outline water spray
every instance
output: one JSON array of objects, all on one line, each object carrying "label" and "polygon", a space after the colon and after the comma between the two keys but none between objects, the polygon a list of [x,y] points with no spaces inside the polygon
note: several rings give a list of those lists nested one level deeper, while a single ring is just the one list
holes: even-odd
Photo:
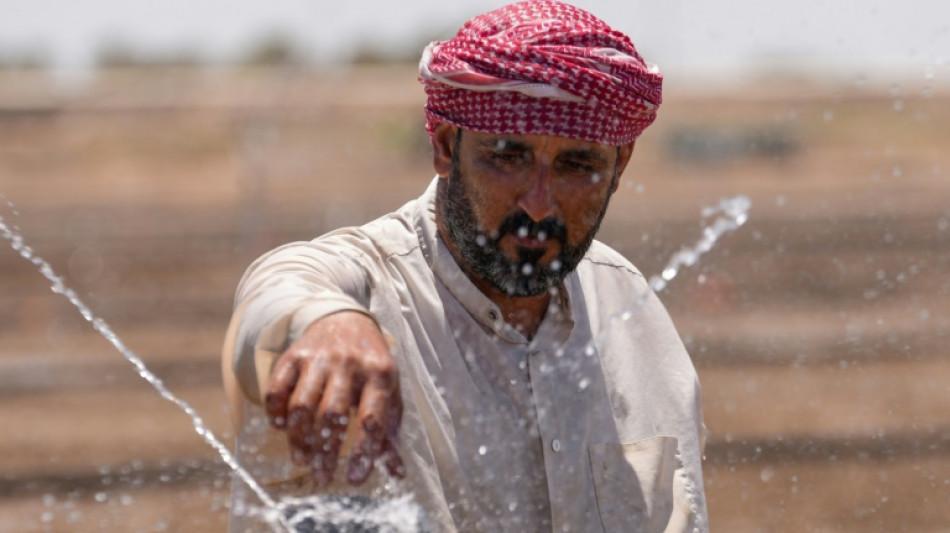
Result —
[{"label": "water spray", "polygon": [[[14,251],[38,268],[39,272],[50,282],[52,291],[65,297],[78,311],[83,318],[103,337],[132,364],[138,374],[144,379],[165,399],[173,403],[190,418],[195,432],[205,440],[220,456],[223,460],[255,494],[267,508],[277,512],[278,519],[287,531],[293,531],[283,517],[282,508],[254,479],[246,470],[242,468],[236,458],[224,444],[218,439],[190,404],[174,395],[165,385],[163,381],[146,367],[144,361],[125,345],[121,339],[104,320],[96,316],[74,291],[66,286],[63,278],[57,275],[49,263],[40,257],[25,243],[16,226],[8,226],[0,214],[0,236],[8,240]],[[17,215],[12,203],[7,202],[7,206]]]},{"label": "water spray", "polygon": [[[354,515],[343,501],[343,511],[330,511],[314,504],[327,502],[317,498],[287,499],[277,503],[240,464],[228,448],[215,436],[192,406],[172,393],[157,376],[148,369],[140,357],[130,350],[105,321],[95,315],[73,290],[67,287],[62,277],[57,275],[49,263],[40,257],[26,244],[17,226],[8,226],[0,214],[0,236],[8,240],[15,251],[26,260],[38,268],[39,272],[50,282],[52,291],[65,297],[97,332],[113,345],[147,382],[165,399],[173,403],[190,418],[194,429],[215,451],[264,504],[265,511],[262,515],[268,523],[292,533],[301,529],[312,530],[314,525],[343,517],[351,521],[366,523],[372,516]],[[701,213],[703,220],[717,217],[704,228],[702,236],[693,246],[682,248],[672,256],[660,274],[649,278],[649,290],[639,295],[630,307],[610,317],[607,324],[588,347],[588,353],[605,341],[609,326],[629,320],[646,302],[652,292],[660,292],[684,269],[692,266],[723,236],[741,227],[748,219],[748,213],[751,203],[745,195],[722,200],[718,205],[704,208]],[[391,518],[393,509],[399,508],[404,498],[379,507],[381,513]],[[409,516],[405,527],[419,529],[418,517]],[[14,215],[19,215],[10,201],[6,204]]]}]

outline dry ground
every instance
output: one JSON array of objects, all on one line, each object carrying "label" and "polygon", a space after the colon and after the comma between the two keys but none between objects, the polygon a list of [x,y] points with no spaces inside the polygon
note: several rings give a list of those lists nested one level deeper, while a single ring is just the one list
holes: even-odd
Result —
[{"label": "dry ground", "polygon": [[[946,347],[950,334],[950,99],[945,86],[885,87],[773,82],[729,91],[680,87],[671,79],[659,122],[642,137],[601,236],[650,274],[658,272],[672,252],[701,236],[700,208],[741,193],[753,202],[750,222],[687,271],[663,295],[700,371],[710,434],[705,471],[713,530],[729,532],[950,531],[950,366]],[[279,243],[376,217],[419,193],[431,176],[421,118],[422,93],[411,68],[394,67],[340,72],[112,72],[75,89],[58,88],[42,77],[0,71],[0,193],[17,206],[0,211],[114,329],[226,439],[230,431],[220,386],[218,351],[238,277],[253,257]],[[180,412],[156,396],[27,263],[5,246],[0,249],[0,428],[0,531],[222,531],[226,520],[227,473]]]}]

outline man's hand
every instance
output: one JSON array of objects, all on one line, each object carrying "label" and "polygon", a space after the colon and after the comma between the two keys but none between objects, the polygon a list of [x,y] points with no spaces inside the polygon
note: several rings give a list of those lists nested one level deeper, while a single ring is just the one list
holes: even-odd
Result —
[{"label": "man's hand", "polygon": [[395,440],[402,413],[402,404],[398,384],[396,365],[378,325],[365,314],[354,312],[340,312],[326,317],[312,324],[301,337],[288,348],[276,362],[269,381],[265,399],[265,409],[272,425],[286,431],[293,461],[300,466],[311,465],[313,481],[319,486],[326,486],[332,479],[352,409],[356,411],[356,426],[347,476],[349,483],[360,484],[371,474],[374,461],[382,461],[390,474],[399,477],[404,475],[403,463],[395,447]]}]

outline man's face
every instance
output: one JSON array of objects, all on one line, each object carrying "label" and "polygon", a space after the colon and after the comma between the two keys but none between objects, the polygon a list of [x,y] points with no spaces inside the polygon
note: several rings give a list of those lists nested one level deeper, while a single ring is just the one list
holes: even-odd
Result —
[{"label": "man's face", "polygon": [[550,136],[481,133],[466,130],[460,137],[443,132],[442,141],[451,143],[451,158],[448,164],[448,179],[439,207],[441,227],[459,256],[473,273],[497,289],[511,296],[536,296],[556,285],[575,268],[591,244],[605,214],[610,196],[615,189],[617,177],[629,157],[632,145],[618,148],[587,141]]}]

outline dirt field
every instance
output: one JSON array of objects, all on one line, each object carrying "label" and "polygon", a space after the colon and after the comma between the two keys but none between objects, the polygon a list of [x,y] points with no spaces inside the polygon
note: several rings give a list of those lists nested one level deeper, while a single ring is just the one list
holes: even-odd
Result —
[{"label": "dirt field", "polygon": [[[662,293],[701,373],[709,437],[705,467],[712,529],[725,532],[950,532],[950,358],[950,96],[945,85],[904,87],[771,82],[730,90],[681,86],[669,78],[660,120],[639,140],[635,156],[614,199],[601,236],[650,275],[659,272],[672,253],[702,235],[701,208],[741,193],[753,200],[750,220]],[[396,67],[333,72],[112,72],[80,87],[58,88],[44,77],[0,71],[0,193],[16,207],[0,207],[4,223],[18,225],[28,242],[132,348],[225,439],[231,432],[221,390],[218,354],[237,280],[253,258],[275,245],[375,217],[416,196],[431,178],[420,108],[424,97],[411,68]],[[180,412],[156,395],[37,273],[5,244],[0,249],[0,352],[0,532],[224,531],[229,473]]]}]

